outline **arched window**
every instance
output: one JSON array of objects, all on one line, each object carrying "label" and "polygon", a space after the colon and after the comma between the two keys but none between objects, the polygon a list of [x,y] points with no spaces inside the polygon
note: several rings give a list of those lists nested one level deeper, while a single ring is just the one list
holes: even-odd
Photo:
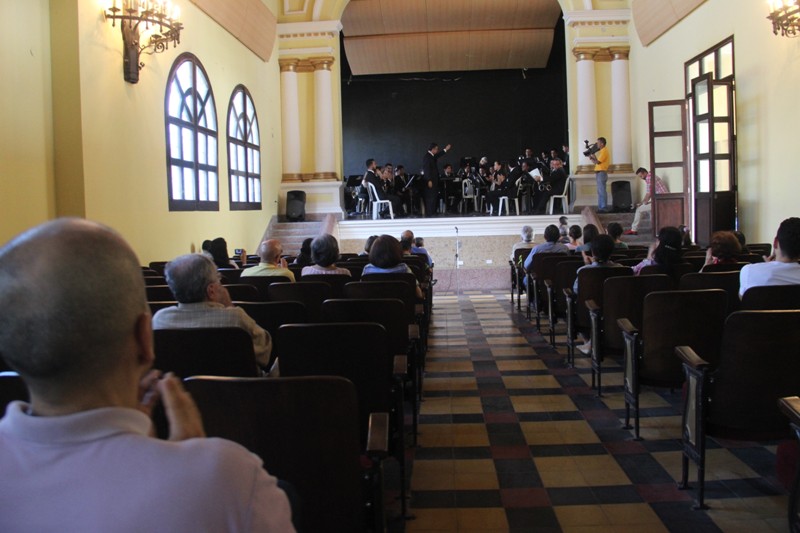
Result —
[{"label": "arched window", "polygon": [[233,91],[228,110],[228,125],[227,129],[230,200],[230,210],[256,210],[261,208],[261,180],[260,135],[257,116],[250,94],[243,85],[238,85]]},{"label": "arched window", "polygon": [[169,210],[174,211],[203,210],[219,210],[218,190],[217,125],[216,109],[212,90],[205,71],[197,57],[189,53],[179,55],[173,65],[168,79],[165,102],[169,203]]}]

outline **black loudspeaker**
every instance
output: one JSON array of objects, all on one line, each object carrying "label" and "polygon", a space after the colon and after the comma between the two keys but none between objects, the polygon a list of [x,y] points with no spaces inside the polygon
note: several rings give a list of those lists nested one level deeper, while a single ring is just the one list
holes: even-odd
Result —
[{"label": "black loudspeaker", "polygon": [[615,181],[611,183],[612,203],[614,213],[615,212],[630,212],[632,207],[632,199],[630,182],[626,181]]},{"label": "black loudspeaker", "polygon": [[305,191],[293,190],[287,192],[286,214],[286,218],[291,221],[303,221],[305,218],[305,211],[306,195]]}]

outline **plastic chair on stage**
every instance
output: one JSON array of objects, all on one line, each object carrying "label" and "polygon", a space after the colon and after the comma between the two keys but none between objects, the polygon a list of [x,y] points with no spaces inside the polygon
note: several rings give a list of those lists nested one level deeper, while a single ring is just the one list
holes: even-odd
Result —
[{"label": "plastic chair on stage", "polygon": [[391,201],[387,200],[380,200],[377,194],[374,184],[367,182],[368,190],[372,207],[372,219],[374,220],[380,218],[380,206],[383,205],[389,206],[388,207],[391,219],[394,219],[394,215],[392,206]]},{"label": "plastic chair on stage", "polygon": [[562,213],[566,214],[568,210],[569,203],[567,194],[569,190],[571,178],[567,178],[564,189],[562,193],[563,194],[553,195],[549,198],[548,203],[547,210],[548,214],[552,215],[556,199],[560,199],[562,207]]}]

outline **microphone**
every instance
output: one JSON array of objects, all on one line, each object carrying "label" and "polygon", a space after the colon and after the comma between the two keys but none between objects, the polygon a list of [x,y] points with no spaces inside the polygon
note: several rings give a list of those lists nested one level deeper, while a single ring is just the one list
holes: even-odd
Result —
[{"label": "microphone", "polygon": [[457,232],[458,232],[458,228],[456,225],[455,230]]}]

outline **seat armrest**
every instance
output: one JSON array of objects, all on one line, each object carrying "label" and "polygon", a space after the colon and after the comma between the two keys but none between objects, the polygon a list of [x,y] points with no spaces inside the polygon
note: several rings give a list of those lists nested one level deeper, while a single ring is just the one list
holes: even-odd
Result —
[{"label": "seat armrest", "polygon": [[370,413],[369,419],[366,449],[367,454],[371,457],[384,457],[388,455],[389,445],[389,413],[379,412],[381,413]]},{"label": "seat armrest", "polygon": [[601,310],[600,308],[593,299],[585,300],[585,304],[590,313],[597,314],[599,314]]},{"label": "seat armrest", "polygon": [[408,324],[408,334],[409,340],[414,341],[420,339],[420,329],[418,324]]},{"label": "seat armrest", "polygon": [[709,363],[704,360],[689,346],[675,346],[675,353],[685,365],[687,365],[693,369],[698,370],[709,367]]},{"label": "seat armrest", "polygon": [[397,378],[405,378],[407,374],[408,364],[406,355],[395,355],[393,359],[393,376]]},{"label": "seat armrest", "polygon": [[778,401],[779,408],[790,420],[794,425],[800,425],[800,398],[796,396],[781,398]]},{"label": "seat armrest", "polygon": [[566,298],[570,300],[574,300],[576,297],[575,293],[573,292],[572,288],[565,288],[564,287],[563,292]]},{"label": "seat armrest", "polygon": [[550,290],[553,288],[553,281],[549,279],[545,279],[544,282],[545,287]]},{"label": "seat armrest", "polygon": [[622,330],[623,334],[628,333],[626,334],[633,335],[638,334],[638,330],[632,324],[629,319],[625,318],[618,318],[617,323],[618,327]]}]

